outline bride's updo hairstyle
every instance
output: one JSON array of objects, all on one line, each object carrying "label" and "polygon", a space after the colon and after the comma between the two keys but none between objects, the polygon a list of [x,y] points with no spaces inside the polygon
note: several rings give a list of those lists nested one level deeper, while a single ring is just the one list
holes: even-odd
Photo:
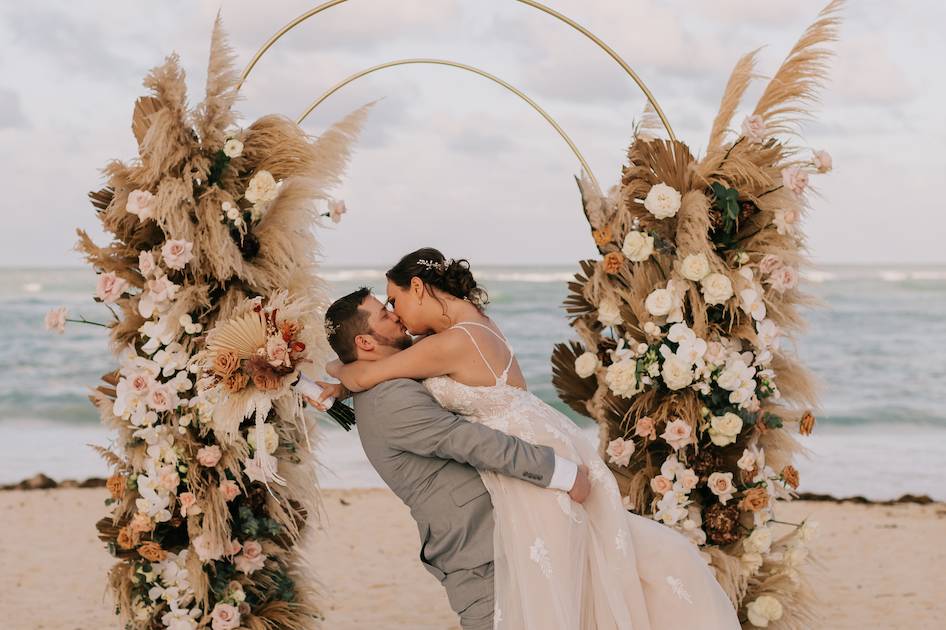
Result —
[{"label": "bride's updo hairstyle", "polygon": [[434,287],[452,296],[469,301],[481,311],[489,301],[487,292],[478,285],[470,269],[467,259],[447,260],[440,251],[434,248],[422,248],[402,257],[399,262],[386,272],[386,278],[402,289],[409,289],[412,277],[418,277],[423,281],[431,295],[430,287]]}]

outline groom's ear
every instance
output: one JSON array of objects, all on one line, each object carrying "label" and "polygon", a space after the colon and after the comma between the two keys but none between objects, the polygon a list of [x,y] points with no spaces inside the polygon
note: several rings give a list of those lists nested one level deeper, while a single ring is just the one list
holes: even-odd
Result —
[{"label": "groom's ear", "polygon": [[373,337],[369,335],[357,335],[354,339],[356,349],[359,349],[366,352],[372,352],[377,348],[377,344]]}]

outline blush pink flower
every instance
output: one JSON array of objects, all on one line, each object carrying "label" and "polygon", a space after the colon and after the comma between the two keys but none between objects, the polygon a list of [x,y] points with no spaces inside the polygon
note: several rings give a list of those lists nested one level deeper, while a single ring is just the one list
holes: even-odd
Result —
[{"label": "blush pink flower", "polygon": [[637,436],[652,439],[656,438],[655,422],[650,416],[643,416],[636,421],[635,428],[635,433]]},{"label": "blush pink flower", "polygon": [[229,479],[225,479],[219,484],[219,489],[226,502],[232,501],[235,497],[239,495],[241,491],[235,481]]},{"label": "blush pink flower", "polygon": [[158,486],[165,490],[172,492],[177,488],[180,483],[180,478],[176,471],[171,467],[169,466],[158,475]]},{"label": "blush pink flower", "polygon": [[206,467],[213,467],[218,463],[222,455],[220,447],[217,445],[211,445],[209,446],[205,446],[199,449],[196,456],[198,463]]},{"label": "blush pink flower", "polygon": [[62,335],[64,332],[67,315],[67,307],[57,307],[47,312],[44,319],[44,325],[46,330],[55,332]]},{"label": "blush pink flower", "polygon": [[168,268],[180,270],[184,268],[189,261],[193,258],[193,244],[185,240],[168,240],[163,246],[161,252],[164,261]]},{"label": "blush pink flower", "polygon": [[234,564],[239,571],[251,575],[254,571],[263,569],[266,557],[262,552],[262,546],[256,541],[252,540],[248,540],[243,543],[243,549],[241,554],[234,558]]},{"label": "blush pink flower", "polygon": [[667,423],[664,433],[660,436],[676,451],[690,443],[692,439],[692,429],[686,421],[679,418]]},{"label": "blush pink flower", "polygon": [[651,479],[650,484],[652,490],[658,494],[666,494],[672,491],[673,487],[672,481],[663,475],[658,475]]},{"label": "blush pink flower", "polygon": [[266,349],[267,359],[270,365],[277,367],[284,365],[289,368],[290,364],[289,351],[286,341],[279,335],[275,335],[267,338]]},{"label": "blush pink flower", "polygon": [[743,134],[750,142],[759,143],[763,142],[767,133],[764,120],[760,115],[752,115],[746,117],[743,121],[741,129]]},{"label": "blush pink flower", "polygon": [[108,272],[99,275],[96,290],[96,296],[104,302],[108,304],[114,303],[128,287],[127,281],[118,277],[114,272]]},{"label": "blush pink flower", "polygon": [[609,462],[616,465],[624,467],[628,466],[630,459],[634,452],[635,448],[633,441],[618,438],[609,442],[606,452],[610,457]]},{"label": "blush pink flower", "polygon": [[777,255],[768,254],[759,262],[759,270],[761,274],[766,275],[771,273],[781,265],[781,260]]},{"label": "blush pink flower", "polygon": [[243,547],[241,543],[236,539],[232,539],[225,545],[224,554],[225,555],[232,558],[234,556],[240,553]]},{"label": "blush pink flower", "polygon": [[833,160],[831,156],[827,151],[821,150],[813,152],[813,164],[820,174],[830,172],[833,168]]},{"label": "blush pink flower", "polygon": [[691,469],[685,469],[677,474],[677,480],[685,491],[689,491],[696,487],[699,481],[699,476]]},{"label": "blush pink flower", "polygon": [[186,517],[189,515],[199,514],[203,511],[201,509],[197,504],[197,498],[192,492],[184,492],[179,495],[179,500],[181,504],[181,513],[182,517]]},{"label": "blush pink flower", "polygon": [[237,607],[224,603],[217,603],[214,608],[211,614],[211,624],[212,630],[233,630],[239,627],[241,619],[240,613]]},{"label": "blush pink flower", "polygon": [[334,200],[329,203],[329,215],[333,223],[339,224],[343,215],[348,211],[344,200]]},{"label": "blush pink flower", "polygon": [[798,196],[802,195],[806,190],[808,183],[808,174],[799,167],[795,166],[791,166],[782,170],[782,177],[784,186]]},{"label": "blush pink flower", "polygon": [[126,211],[137,216],[141,222],[153,217],[153,197],[152,193],[142,190],[134,190],[128,196],[126,204]]},{"label": "blush pink flower", "polygon": [[153,410],[159,412],[172,410],[178,406],[179,400],[176,391],[167,384],[161,384],[159,385],[154,385],[149,392],[147,403]]},{"label": "blush pink flower", "polygon": [[156,264],[154,256],[151,251],[141,251],[139,254],[139,270],[144,277],[151,275],[156,270]]},{"label": "blush pink flower", "polygon": [[799,277],[797,269],[787,266],[781,266],[770,275],[767,281],[772,287],[772,288],[780,293],[794,288],[798,285]]},{"label": "blush pink flower", "polygon": [[221,558],[224,550],[220,544],[213,542],[208,534],[205,533],[192,538],[191,542],[195,551],[201,561],[206,562],[212,560],[217,560]]},{"label": "blush pink flower", "polygon": [[131,374],[127,380],[130,387],[133,392],[141,396],[145,396],[150,390],[152,386],[156,384],[154,379],[150,372],[142,370]]},{"label": "blush pink flower", "polygon": [[715,472],[708,477],[708,485],[710,489],[719,499],[721,503],[725,505],[732,497],[735,490],[732,481],[733,477],[733,473],[729,472],[725,473]]}]

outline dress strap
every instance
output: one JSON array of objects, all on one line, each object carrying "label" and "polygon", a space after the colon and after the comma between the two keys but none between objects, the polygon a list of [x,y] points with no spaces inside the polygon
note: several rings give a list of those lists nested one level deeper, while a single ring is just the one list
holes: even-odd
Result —
[{"label": "dress strap", "polygon": [[[504,381],[508,376],[509,369],[511,368],[514,357],[514,351],[508,340],[502,335],[498,333],[488,326],[478,322],[468,321],[463,321],[456,324],[451,328],[459,328],[463,330],[467,333],[483,360],[497,381]],[[506,346],[510,353],[506,366],[501,375],[497,375],[483,354],[478,344],[470,331],[462,325],[469,324],[483,328],[501,340]]]}]

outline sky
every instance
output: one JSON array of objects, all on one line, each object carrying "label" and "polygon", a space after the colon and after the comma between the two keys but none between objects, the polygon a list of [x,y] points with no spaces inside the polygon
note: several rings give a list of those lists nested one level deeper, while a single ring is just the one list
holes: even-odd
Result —
[{"label": "sky", "polygon": [[[314,136],[354,109],[377,98],[342,185],[335,193],[350,208],[341,225],[318,227],[325,264],[336,266],[384,266],[417,247],[432,246],[477,264],[568,265],[596,254],[573,177],[581,167],[565,143],[537,113],[510,93],[481,77],[448,67],[406,66],[379,72],[350,85],[326,101],[303,124]],[[0,234],[0,267],[81,265],[73,248],[76,226],[104,241],[85,193],[102,185],[101,169],[110,159],[132,160],[137,149],[129,127],[134,100],[145,92],[140,80],[171,51],[181,54],[193,104],[201,100],[212,24],[219,9],[242,68],[265,39],[316,2],[194,1],[45,0],[31,3],[5,2],[0,9],[0,176],[4,224]],[[847,5],[835,62],[821,102],[796,143],[833,153],[836,171],[813,179],[817,192],[805,227],[815,263],[946,263],[946,207],[936,187],[946,175],[942,154],[946,141],[946,80],[940,66],[946,55],[946,5],[939,0],[912,0],[908,5],[878,0],[853,0]],[[477,66],[517,86],[550,112],[576,143],[605,188],[618,181],[634,123],[646,103],[639,89],[602,50],[563,23],[513,0],[351,0],[304,23],[278,42],[251,73],[238,106],[243,126],[270,112],[297,117],[315,97],[348,75],[376,64],[407,57],[443,58]],[[761,47],[759,73],[770,76],[824,3],[820,0],[549,0],[548,4],[593,31],[629,62],[655,94],[679,138],[701,155],[731,68],[743,53]],[[754,104],[765,82],[757,81],[737,115],[736,126]]]}]

